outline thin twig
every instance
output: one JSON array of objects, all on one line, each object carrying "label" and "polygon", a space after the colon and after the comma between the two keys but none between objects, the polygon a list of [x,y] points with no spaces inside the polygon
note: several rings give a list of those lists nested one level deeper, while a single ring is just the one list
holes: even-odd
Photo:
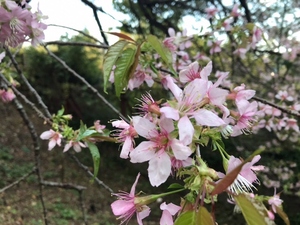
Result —
[{"label": "thin twig", "polygon": [[50,181],[41,181],[42,185],[50,187],[56,187],[66,189],[71,189],[79,191],[82,191],[86,189],[86,187],[80,185],[76,185],[71,183],[62,183]]},{"label": "thin twig", "polygon": [[21,98],[27,104],[32,107],[32,109],[36,112],[38,116],[48,123],[51,124],[53,124],[52,123],[49,118],[48,118],[36,107],[34,103],[30,101],[27,97],[20,92],[19,93],[18,89],[9,82],[2,73],[0,73],[0,77],[5,83],[5,84],[13,90],[14,94]]},{"label": "thin twig", "polygon": [[14,186],[18,184],[22,181],[24,180],[31,175],[36,172],[36,167],[33,167],[31,171],[30,171],[26,174],[22,176],[22,177],[10,184],[1,189],[0,188],[0,193],[4,192],[8,189],[13,187]]},{"label": "thin twig", "polygon": [[69,42],[57,41],[51,41],[49,42],[45,42],[44,44],[45,46],[50,45],[58,45],[75,46],[86,46],[91,47],[104,49],[108,49],[108,46],[104,45],[100,45],[87,42],[71,42],[67,41]]},{"label": "thin twig", "polygon": [[87,0],[82,0],[82,2],[89,6],[93,11],[94,16],[97,24],[99,28],[100,32],[104,42],[108,47],[109,45],[109,43],[103,31],[102,26],[99,19],[97,12],[99,9],[99,11],[103,11],[103,10],[95,5],[91,2]]},{"label": "thin twig", "polygon": [[89,176],[93,177],[93,178],[98,184],[102,186],[108,191],[111,193],[114,193],[114,191],[107,185],[102,181],[100,180],[96,177],[94,177],[94,174],[90,171],[88,167],[81,163],[78,158],[74,155],[68,152],[67,154],[77,163],[79,167],[80,167],[85,171],[87,172]]},{"label": "thin twig", "polygon": [[47,212],[47,210],[45,206],[43,195],[43,191],[42,178],[40,168],[40,146],[38,140],[38,136],[36,132],[35,128],[33,124],[29,118],[22,104],[18,101],[17,97],[13,99],[13,101],[22,118],[24,122],[27,126],[31,135],[31,137],[33,141],[34,149],[34,153],[36,173],[38,179],[39,185],[39,197],[42,205],[44,221],[45,225],[48,225]]},{"label": "thin twig", "polygon": [[43,101],[41,97],[37,92],[32,86],[24,75],[22,71],[20,69],[18,65],[18,64],[8,48],[9,47],[4,47],[8,56],[12,62],[17,72],[23,81],[27,86],[32,93],[33,93],[37,100],[40,105],[41,105],[45,112],[47,117],[50,118],[51,118],[51,115],[48,109],[48,108]]},{"label": "thin twig", "polygon": [[63,28],[69,29],[77,32],[97,42],[101,44],[103,44],[103,43],[99,41],[99,40],[92,36],[82,31],[66,26],[53,24],[46,25],[49,27],[49,26],[53,26]]},{"label": "thin twig", "polygon": [[85,207],[83,197],[83,191],[79,191],[79,200],[82,213],[84,223],[85,225],[89,224],[87,223],[87,219],[85,211]]},{"label": "thin twig", "polygon": [[82,82],[94,93],[110,108],[116,113],[125,121],[129,123],[128,119],[123,116],[114,106],[107,101],[105,97],[100,94],[92,85],[87,82],[85,78],[84,78],[67,65],[62,59],[57,56],[52,52],[45,46],[44,47],[47,51],[49,55],[59,62],[59,63],[63,65],[64,68],[76,77]]}]

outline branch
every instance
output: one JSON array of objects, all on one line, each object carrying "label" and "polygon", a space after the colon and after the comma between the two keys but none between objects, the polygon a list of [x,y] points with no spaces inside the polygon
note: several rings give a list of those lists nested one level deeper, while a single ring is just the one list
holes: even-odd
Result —
[{"label": "branch", "polygon": [[0,188],[0,193],[4,192],[8,189],[18,184],[22,181],[24,180],[31,175],[36,172],[36,167],[33,167],[32,170],[17,180],[12,183],[1,189]]},{"label": "branch", "polygon": [[240,0],[241,5],[245,10],[245,15],[248,22],[249,23],[253,22],[252,21],[251,17],[251,13],[249,9],[247,4],[247,0]]},{"label": "branch", "polygon": [[102,181],[100,180],[96,177],[94,177],[94,174],[90,171],[88,167],[81,163],[78,158],[74,155],[68,152],[67,153],[79,166],[80,167],[85,171],[89,174],[88,175],[92,177],[98,184],[102,186],[108,191],[111,193],[114,193],[114,191]]},{"label": "branch", "polygon": [[6,85],[12,89],[14,93],[15,94],[23,99],[24,102],[32,107],[32,108],[37,114],[40,118],[44,119],[47,123],[52,124],[52,123],[49,118],[44,115],[35,105],[34,103],[29,100],[28,99],[28,98],[16,89],[16,87],[11,84],[5,77],[1,72],[0,74],[0,78],[4,81]]},{"label": "branch", "polygon": [[98,10],[103,12],[102,8],[100,8],[95,5],[91,2],[87,0],[83,0],[81,1],[87,5],[92,8],[95,18],[96,21],[99,28],[100,32],[105,44],[108,46],[109,44],[107,39],[103,31],[99,18],[97,14],[97,12]]},{"label": "branch", "polygon": [[70,27],[59,25],[54,24],[50,24],[47,26],[52,26],[64,28],[72,30],[77,32],[97,42],[101,44],[102,44],[99,40],[88,34],[84,32]]},{"label": "branch", "polygon": [[44,46],[47,51],[49,55],[59,62],[64,68],[76,77],[83,83],[94,93],[111,109],[116,113],[125,121],[129,123],[128,119],[127,119],[111,104],[107,101],[105,97],[104,97],[91,85],[80,75],[71,68],[61,59],[52,52],[45,46]]},{"label": "branch", "polygon": [[107,49],[110,48],[106,45],[99,45],[87,42],[71,42],[55,41],[52,41],[44,43],[45,46],[50,45],[58,45],[75,46],[83,46],[99,48],[103,49]]},{"label": "branch", "polygon": [[255,97],[255,96],[251,98],[262,103],[269,105],[282,111],[283,112],[296,117],[300,118],[300,114],[296,111],[287,109],[277,105],[273,103],[259,97]]},{"label": "branch", "polygon": [[63,183],[48,181],[42,181],[41,184],[45,186],[54,187],[56,187],[66,189],[71,189],[76,190],[80,192],[87,189],[87,188],[83,186],[77,185],[70,183]]},{"label": "branch", "polygon": [[84,203],[83,198],[83,191],[79,191],[79,200],[82,213],[83,217],[84,224],[87,225],[87,218],[86,216]]},{"label": "branch", "polygon": [[41,97],[37,92],[32,86],[22,72],[19,67],[18,64],[13,56],[9,50],[8,47],[4,46],[4,50],[5,49],[8,56],[12,62],[17,72],[23,81],[27,86],[32,93],[33,93],[37,100],[40,105],[41,105],[45,112],[47,117],[50,118],[51,118],[51,115],[48,109],[48,108],[43,101]]},{"label": "branch", "polygon": [[40,168],[40,148],[38,140],[38,136],[36,132],[33,124],[29,118],[22,104],[18,101],[17,97],[13,99],[14,104],[15,102],[16,107],[20,114],[24,122],[27,126],[31,135],[31,137],[33,141],[34,148],[35,166],[36,169],[35,169],[39,184],[39,195],[43,210],[43,214],[44,220],[45,225],[48,225],[47,212],[44,201],[43,194],[42,178]]}]

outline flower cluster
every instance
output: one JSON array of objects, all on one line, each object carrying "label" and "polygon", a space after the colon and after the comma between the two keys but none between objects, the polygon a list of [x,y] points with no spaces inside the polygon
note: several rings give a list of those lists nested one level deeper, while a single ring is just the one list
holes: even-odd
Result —
[{"label": "flower cluster", "polygon": [[46,20],[47,16],[44,16],[40,10],[34,13],[30,12],[30,6],[23,0],[19,5],[14,1],[9,0],[5,0],[0,2],[0,43],[12,47],[16,47],[26,41],[31,40],[31,45],[35,46],[41,42],[44,38],[44,31],[48,26],[40,21],[45,18]]}]

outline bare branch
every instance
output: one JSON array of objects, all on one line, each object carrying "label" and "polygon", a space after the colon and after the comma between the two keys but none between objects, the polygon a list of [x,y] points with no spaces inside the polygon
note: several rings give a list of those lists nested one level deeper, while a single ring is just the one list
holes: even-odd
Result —
[{"label": "bare branch", "polygon": [[48,27],[51,26],[59,27],[69,29],[77,32],[97,42],[101,44],[103,44],[103,43],[99,41],[99,40],[88,34],[84,32],[70,27],[59,25],[53,24],[49,24]]},{"label": "bare branch", "polygon": [[51,115],[48,109],[48,108],[43,101],[41,97],[37,92],[32,86],[24,75],[22,71],[20,69],[18,65],[18,64],[13,56],[9,50],[8,47],[4,47],[8,56],[12,62],[17,72],[23,81],[27,86],[32,93],[33,93],[37,100],[40,105],[41,105],[45,112],[47,117],[50,118],[51,118]]},{"label": "bare branch", "polygon": [[44,46],[47,51],[49,55],[59,62],[59,63],[63,65],[64,68],[76,77],[82,82],[94,93],[111,109],[116,113],[125,121],[129,123],[128,119],[123,116],[113,105],[108,102],[104,96],[103,96],[91,85],[80,75],[71,68],[61,59],[52,52],[45,46]]},{"label": "bare branch", "polygon": [[58,45],[75,46],[84,46],[98,48],[104,49],[108,49],[108,46],[104,45],[99,45],[87,42],[71,42],[55,41],[51,41],[49,42],[45,42],[44,44],[45,46],[50,45]]},{"label": "bare branch", "polygon": [[102,8],[100,8],[95,5],[91,2],[87,0],[83,0],[81,1],[87,5],[92,8],[95,18],[96,21],[99,28],[100,32],[105,44],[108,45],[109,45],[108,41],[103,31],[99,18],[97,13],[98,9],[100,11],[102,10],[103,12]]},{"label": "bare branch", "polygon": [[26,174],[17,180],[12,183],[1,189],[0,188],[0,193],[4,192],[8,189],[13,187],[14,186],[18,184],[22,181],[24,180],[31,175],[36,172],[36,167],[33,167],[31,171],[30,171]]},{"label": "bare branch", "polygon": [[80,167],[85,171],[87,172],[89,176],[93,177],[98,184],[102,186],[108,191],[111,193],[114,193],[114,191],[107,185],[102,181],[100,180],[96,177],[94,177],[94,174],[90,171],[88,167],[81,163],[78,158],[74,155],[68,152],[67,153],[78,165]]},{"label": "bare branch", "polygon": [[32,108],[37,114],[40,118],[45,119],[43,120],[50,124],[52,123],[49,118],[48,118],[36,107],[34,103],[30,101],[27,97],[17,90],[16,87],[11,84],[5,77],[1,72],[0,74],[0,78],[4,81],[6,85],[12,89],[14,93],[15,94],[21,98],[27,104],[32,107]]},{"label": "bare branch", "polygon": [[86,190],[86,187],[78,185],[77,185],[70,183],[62,183],[50,181],[42,181],[41,184],[45,186],[52,187],[56,187],[66,189],[71,189],[79,191]]}]

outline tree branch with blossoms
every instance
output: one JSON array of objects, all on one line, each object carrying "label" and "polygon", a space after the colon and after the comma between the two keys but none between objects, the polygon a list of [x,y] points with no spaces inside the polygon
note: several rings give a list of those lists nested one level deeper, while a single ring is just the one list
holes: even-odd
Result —
[{"label": "tree branch with blossoms", "polygon": [[[50,129],[41,133],[40,138],[48,141],[48,151],[57,146],[62,147],[81,168],[99,184],[117,198],[111,205],[112,212],[122,223],[127,223],[135,214],[139,225],[143,225],[143,220],[150,215],[150,204],[165,196],[181,193],[180,205],[163,202],[160,206],[162,213],[160,224],[180,225],[191,224],[215,224],[219,220],[214,215],[218,205],[218,195],[226,194],[230,203],[241,212],[248,225],[257,225],[274,224],[275,215],[279,215],[285,223],[289,225],[289,220],[282,208],[283,202],[275,191],[273,197],[256,194],[256,186],[260,184],[258,173],[265,170],[264,165],[256,165],[261,158],[260,151],[256,151],[243,160],[238,152],[232,155],[230,150],[225,144],[227,139],[257,132],[263,127],[274,132],[299,133],[298,121],[291,116],[298,117],[299,104],[293,102],[294,98],[287,91],[279,90],[273,97],[281,102],[282,106],[254,96],[256,91],[239,82],[232,83],[229,79],[230,73],[226,71],[230,63],[234,72],[234,60],[230,62],[225,58],[223,52],[229,46],[231,56],[239,57],[240,63],[248,71],[247,65],[254,65],[244,63],[245,56],[249,57],[248,62],[255,58],[246,54],[257,51],[258,45],[263,39],[263,30],[252,23],[233,27],[235,22],[240,16],[238,5],[234,5],[230,14],[226,18],[216,19],[218,9],[211,7],[205,10],[211,26],[206,38],[201,43],[205,53],[193,51],[197,37],[188,37],[185,32],[176,34],[172,28],[168,29],[169,36],[162,41],[154,35],[149,35],[141,41],[136,41],[126,34],[113,32],[109,33],[120,38],[117,42],[110,46],[76,43],[78,45],[107,49],[103,62],[104,93],[108,93],[108,86],[114,85],[115,95],[119,98],[128,90],[133,91],[145,84],[151,89],[165,90],[169,94],[160,99],[153,97],[150,91],[142,94],[135,109],[135,114],[128,118],[123,115],[95,88],[82,76],[75,71],[64,61],[46,47],[47,43],[43,45],[50,57],[54,58],[67,71],[78,79],[99,98],[102,102],[121,118],[111,120],[112,131],[97,120],[89,127],[81,120],[79,129],[75,129],[69,125],[72,115],[66,114],[64,108],[52,115],[37,92],[23,74],[9,48],[18,46],[28,39],[34,45],[43,41],[45,25],[41,21],[44,17],[40,11],[32,14],[26,3],[22,1],[23,8],[12,1],[3,1],[0,9],[5,19],[0,28],[1,38],[6,53],[20,77],[34,95],[44,111],[44,114],[15,87],[10,76],[0,73],[1,78],[4,82],[4,88],[0,90],[1,97],[4,102],[14,101],[31,134],[34,145],[35,160],[45,224],[49,223],[43,197],[43,186],[48,186],[78,190],[81,199],[80,203],[85,224],[86,220],[82,194],[85,187],[68,183],[44,181],[40,169],[40,152],[34,127],[14,94],[20,97],[34,109],[36,113],[51,125]],[[140,173],[138,173],[129,193],[124,191],[115,192],[97,177],[100,163],[100,150],[101,142],[111,142],[120,144],[120,158],[127,159],[132,163],[148,163],[148,178],[152,187],[157,187],[167,182],[171,176],[180,180],[180,184],[173,184],[163,193],[146,195],[136,191]],[[83,148],[88,149],[93,159],[94,173],[85,165],[81,163],[75,155],[69,151],[81,152]],[[206,151],[214,155],[216,160],[222,161],[223,171],[219,171],[211,166],[202,151]],[[108,43],[96,14],[99,9],[93,4],[87,1],[82,1],[92,8],[105,43]],[[299,49],[285,53],[285,60],[293,62],[297,57]],[[247,21],[251,22],[248,6],[244,1],[240,1],[246,12]],[[230,38],[226,41],[217,39],[218,34],[227,33]],[[49,44],[61,44],[68,45],[72,43],[53,42]],[[212,206],[211,212],[207,209],[208,204]],[[5,57],[1,52],[0,61]]]}]

